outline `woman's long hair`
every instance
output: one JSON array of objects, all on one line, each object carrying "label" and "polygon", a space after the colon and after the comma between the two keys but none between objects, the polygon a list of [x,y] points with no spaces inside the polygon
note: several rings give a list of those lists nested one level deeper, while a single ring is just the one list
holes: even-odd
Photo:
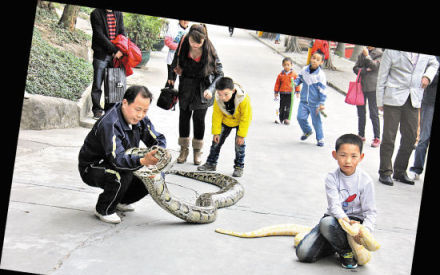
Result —
[{"label": "woman's long hair", "polygon": [[191,37],[196,43],[200,43],[203,39],[204,41],[202,48],[202,54],[200,62],[203,64],[202,75],[206,76],[212,73],[215,69],[215,65],[216,51],[214,47],[208,37],[207,29],[205,24],[193,24],[181,45],[181,52],[179,58],[179,63],[183,65],[188,57],[189,47],[190,47],[188,38]]}]

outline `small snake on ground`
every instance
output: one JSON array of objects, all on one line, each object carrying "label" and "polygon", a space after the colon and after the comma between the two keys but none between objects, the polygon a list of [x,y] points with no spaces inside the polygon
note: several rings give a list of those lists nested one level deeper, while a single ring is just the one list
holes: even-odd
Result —
[{"label": "small snake on ground", "polygon": [[[211,172],[189,172],[177,170],[163,171],[171,161],[171,156],[167,149],[157,146],[153,146],[149,148],[132,148],[126,151],[126,154],[133,154],[143,156],[150,151],[157,150],[155,157],[160,160],[155,166],[143,167],[132,173],[143,182],[154,201],[161,207],[173,215],[190,223],[210,223],[215,221],[217,216],[217,209],[233,205],[243,197],[244,193],[244,188],[236,179],[219,173]],[[202,193],[196,200],[195,204],[184,202],[172,196],[166,184],[165,179],[165,174],[172,174],[185,177],[212,184],[221,187],[219,191],[211,193]]]}]

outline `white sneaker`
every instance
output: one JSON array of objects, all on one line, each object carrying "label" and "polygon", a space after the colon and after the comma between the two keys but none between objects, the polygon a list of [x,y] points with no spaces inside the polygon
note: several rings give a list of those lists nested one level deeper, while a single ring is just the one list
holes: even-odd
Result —
[{"label": "white sneaker", "polygon": [[95,209],[95,214],[100,220],[105,222],[110,223],[116,224],[121,222],[121,220],[119,216],[115,213],[108,215],[103,215],[99,214]]},{"label": "white sneaker", "polygon": [[133,206],[125,204],[118,203],[116,207],[117,210],[124,212],[130,212],[135,210]]},{"label": "white sneaker", "polygon": [[419,174],[416,173],[412,171],[408,171],[407,174],[408,177],[412,180],[418,180],[420,179]]}]

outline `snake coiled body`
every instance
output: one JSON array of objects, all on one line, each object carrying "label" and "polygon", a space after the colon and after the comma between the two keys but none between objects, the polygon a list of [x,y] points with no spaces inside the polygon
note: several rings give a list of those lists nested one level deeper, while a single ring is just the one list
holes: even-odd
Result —
[{"label": "snake coiled body", "polygon": [[[135,154],[142,156],[151,151],[157,149],[155,157],[159,159],[158,163],[152,167],[144,167],[132,173],[143,182],[154,201],[161,207],[173,215],[190,223],[210,223],[215,221],[217,216],[217,209],[230,206],[234,204],[242,198],[244,194],[244,189],[240,183],[234,178],[219,173],[209,172],[189,172],[174,170],[163,172],[164,168],[171,162],[171,156],[166,149],[156,146],[148,148],[133,148],[126,151],[127,154]],[[166,184],[165,179],[165,174],[172,174],[189,178],[212,184],[221,187],[219,191],[211,193],[202,193],[196,200],[194,204],[182,201],[172,196]]]}]

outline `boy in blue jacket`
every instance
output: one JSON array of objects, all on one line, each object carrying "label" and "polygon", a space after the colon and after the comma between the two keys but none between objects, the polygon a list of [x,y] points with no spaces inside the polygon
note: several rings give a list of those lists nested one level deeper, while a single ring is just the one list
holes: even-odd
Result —
[{"label": "boy in blue jacket", "polygon": [[301,136],[301,140],[307,139],[313,132],[308,122],[309,115],[311,116],[313,127],[316,133],[317,145],[320,146],[324,146],[324,138],[321,119],[320,115],[320,111],[324,110],[324,103],[326,99],[326,95],[325,91],[326,87],[326,77],[324,72],[320,67],[324,60],[324,54],[318,50],[311,55],[310,65],[305,66],[294,81],[295,86],[302,84],[302,88],[300,94],[300,101],[297,114],[297,119],[304,134]]}]

